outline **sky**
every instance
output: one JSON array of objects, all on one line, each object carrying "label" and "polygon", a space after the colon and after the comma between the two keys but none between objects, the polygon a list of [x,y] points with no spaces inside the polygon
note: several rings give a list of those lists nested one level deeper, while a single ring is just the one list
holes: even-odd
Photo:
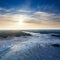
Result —
[{"label": "sky", "polygon": [[29,29],[60,29],[60,0],[0,0],[0,30],[17,30],[26,29],[24,30]]}]

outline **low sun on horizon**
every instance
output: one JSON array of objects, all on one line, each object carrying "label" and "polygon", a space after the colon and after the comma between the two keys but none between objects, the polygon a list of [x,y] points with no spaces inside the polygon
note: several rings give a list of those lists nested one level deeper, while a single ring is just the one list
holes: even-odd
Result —
[{"label": "low sun on horizon", "polygon": [[[55,0],[49,1],[51,0],[47,1],[47,0],[45,2],[41,0],[36,1],[38,0],[31,1],[33,0],[23,0],[25,1],[21,0],[17,0],[19,1],[13,0],[14,1],[10,0],[5,0],[7,1],[3,0],[1,1],[0,2],[0,30],[8,30],[6,29],[11,30],[13,29],[14,30],[18,29],[16,30],[25,29],[60,29],[60,4],[59,6],[60,2],[59,4],[60,1],[58,1],[56,2]],[[52,4],[53,2],[53,6]],[[45,3],[46,2],[48,3]]]},{"label": "low sun on horizon", "polygon": [[20,25],[23,25],[25,18],[24,20],[24,16],[20,16],[18,19],[18,23],[16,24]]}]

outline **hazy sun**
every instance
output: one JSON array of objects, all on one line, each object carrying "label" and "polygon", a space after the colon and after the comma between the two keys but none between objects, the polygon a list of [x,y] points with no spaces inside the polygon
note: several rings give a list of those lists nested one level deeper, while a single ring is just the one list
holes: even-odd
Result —
[{"label": "hazy sun", "polygon": [[18,24],[20,25],[23,25],[24,21],[24,16],[20,16],[18,20]]}]

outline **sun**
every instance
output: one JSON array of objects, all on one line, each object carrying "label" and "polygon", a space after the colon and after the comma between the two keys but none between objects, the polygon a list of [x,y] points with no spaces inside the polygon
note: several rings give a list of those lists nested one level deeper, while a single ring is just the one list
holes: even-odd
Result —
[{"label": "sun", "polygon": [[18,24],[20,25],[23,25],[24,21],[24,16],[20,16],[18,20]]}]

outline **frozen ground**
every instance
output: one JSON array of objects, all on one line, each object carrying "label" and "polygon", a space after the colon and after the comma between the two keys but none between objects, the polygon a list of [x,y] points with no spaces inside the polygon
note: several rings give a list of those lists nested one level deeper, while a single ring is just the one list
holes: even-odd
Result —
[{"label": "frozen ground", "polygon": [[9,37],[5,38],[5,39],[0,37],[0,60],[60,60],[60,47],[55,47],[50,45],[53,44],[60,44],[60,38],[55,37],[51,36],[48,34],[42,34],[36,33],[32,33],[31,32],[32,36],[28,36],[14,37]]}]

